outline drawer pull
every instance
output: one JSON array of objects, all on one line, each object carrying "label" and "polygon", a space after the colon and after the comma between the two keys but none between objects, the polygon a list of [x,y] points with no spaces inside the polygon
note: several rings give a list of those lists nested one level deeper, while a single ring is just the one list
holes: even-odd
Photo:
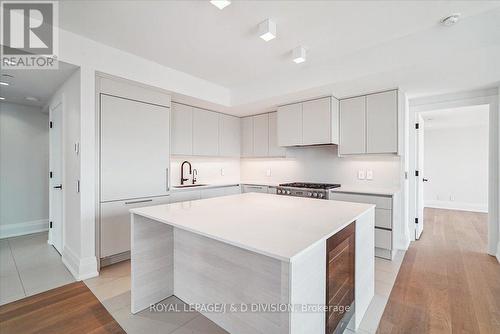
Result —
[{"label": "drawer pull", "polygon": [[125,202],[125,205],[135,204],[139,203],[152,202],[152,199],[147,199],[145,200],[141,200],[133,201]]}]

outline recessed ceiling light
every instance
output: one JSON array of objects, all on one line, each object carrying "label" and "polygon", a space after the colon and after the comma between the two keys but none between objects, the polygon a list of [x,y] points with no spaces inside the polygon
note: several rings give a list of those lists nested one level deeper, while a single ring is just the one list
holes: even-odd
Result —
[{"label": "recessed ceiling light", "polygon": [[259,26],[259,36],[266,42],[276,38],[276,23],[270,19],[266,19],[266,20],[260,23]]},{"label": "recessed ceiling light", "polygon": [[304,47],[300,46],[299,46],[294,49],[293,50],[293,61],[296,63],[301,63],[306,61],[306,51]]},{"label": "recessed ceiling light", "polygon": [[28,101],[34,102],[38,102],[39,100],[38,98],[30,96],[26,96],[25,99]]},{"label": "recessed ceiling light", "polygon": [[221,10],[225,8],[226,7],[231,4],[231,1],[229,0],[212,0],[209,2]]},{"label": "recessed ceiling light", "polygon": [[4,97],[0,97],[0,100],[5,100],[5,98]]},{"label": "recessed ceiling light", "polygon": [[9,83],[4,81],[0,81],[0,85],[7,86],[11,85]]},{"label": "recessed ceiling light", "polygon": [[451,26],[458,22],[459,19],[461,15],[460,13],[455,13],[451,15],[443,18],[440,21],[441,24],[445,26]]}]

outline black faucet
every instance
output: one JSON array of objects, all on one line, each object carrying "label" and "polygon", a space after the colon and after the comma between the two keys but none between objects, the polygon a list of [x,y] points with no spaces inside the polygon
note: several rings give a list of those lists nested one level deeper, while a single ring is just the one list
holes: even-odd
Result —
[{"label": "black faucet", "polygon": [[189,174],[192,174],[192,167],[190,162],[188,161],[184,161],[181,165],[181,185],[183,185],[185,180],[186,182],[188,179],[189,178],[184,178],[184,165],[187,164],[188,164],[189,168]]}]

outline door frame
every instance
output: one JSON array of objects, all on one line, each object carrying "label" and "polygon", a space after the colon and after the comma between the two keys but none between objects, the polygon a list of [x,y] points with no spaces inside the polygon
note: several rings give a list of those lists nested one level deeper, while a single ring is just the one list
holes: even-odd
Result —
[{"label": "door frame", "polygon": [[[61,256],[65,245],[66,212],[65,193],[65,164],[66,166],[64,151],[65,153],[66,145],[64,140],[65,136],[65,129],[64,125],[65,117],[64,113],[65,99],[64,94],[61,94],[60,98],[49,104],[48,108],[49,114],[49,123],[50,121],[50,115],[54,109],[61,105],[61,183],[63,184],[63,188],[61,190],[61,201],[62,211],[61,224],[62,222],[61,231]],[[54,245],[52,231],[49,226],[48,240],[48,244]],[[49,138],[49,173],[50,171],[50,153],[51,147]],[[50,213],[50,194],[49,197],[49,222],[51,218]],[[49,182],[49,188],[50,186],[50,180]],[[50,139],[50,133],[49,136]]]},{"label": "door frame", "polygon": [[[416,205],[417,188],[416,185],[416,177],[413,176],[416,169],[416,155],[417,153],[415,125],[418,113],[427,111],[478,105],[489,105],[489,159],[488,178],[489,182],[488,197],[488,244],[486,252],[491,255],[496,256],[500,262],[499,223],[499,209],[500,205],[499,186],[498,188],[500,174],[499,161],[500,152],[499,149],[499,97],[499,89],[495,87],[493,88],[419,98],[410,100],[409,114],[409,150],[407,154],[409,161],[410,180],[409,184],[410,208],[409,231],[415,231]],[[411,236],[415,242],[415,233],[410,233]]]}]

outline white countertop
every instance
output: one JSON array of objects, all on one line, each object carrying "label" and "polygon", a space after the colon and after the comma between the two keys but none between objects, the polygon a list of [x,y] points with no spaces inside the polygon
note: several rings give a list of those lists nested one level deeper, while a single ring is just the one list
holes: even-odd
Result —
[{"label": "white countertop", "polygon": [[329,191],[334,192],[356,193],[361,194],[383,195],[386,196],[393,196],[401,190],[395,187],[384,187],[370,186],[348,185],[342,185],[341,187],[332,189]]},{"label": "white countertop", "polygon": [[309,247],[330,237],[374,207],[375,205],[284,196],[260,193],[248,193],[242,194],[185,202],[132,209],[131,212],[169,225],[284,261],[292,261],[294,257]]}]

